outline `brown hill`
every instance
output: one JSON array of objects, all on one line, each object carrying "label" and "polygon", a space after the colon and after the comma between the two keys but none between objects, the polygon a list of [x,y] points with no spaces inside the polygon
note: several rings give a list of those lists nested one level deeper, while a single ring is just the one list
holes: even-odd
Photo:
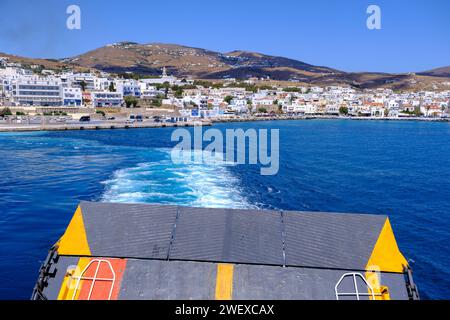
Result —
[{"label": "brown hill", "polygon": [[324,85],[340,85],[345,84],[360,88],[367,88],[384,87],[396,90],[437,89],[448,88],[448,78],[427,75],[405,74],[369,73],[349,73],[322,66],[316,66],[292,59],[239,50],[226,53],[216,52],[204,49],[171,44],[154,43],[146,44],[139,44],[131,42],[122,42],[103,47],[79,56],[64,60],[64,62],[114,73],[132,72],[144,75],[160,75],[162,67],[166,67],[170,73],[177,76],[207,79],[220,79],[233,78],[244,79],[252,77],[264,78],[268,77],[275,80],[285,81],[292,80],[303,84]]},{"label": "brown hill", "polygon": [[335,73],[339,71],[328,68],[315,66],[291,59],[241,51],[235,51],[225,54],[208,50],[171,44],[152,43],[143,45],[130,42],[123,42],[103,47],[79,56],[64,60],[64,62],[86,67],[94,68],[115,73],[131,72],[140,74],[159,75],[162,67],[166,67],[170,73],[179,76],[191,76],[199,78],[222,78],[237,77],[270,76],[278,68],[290,68],[283,73],[278,72],[278,76],[287,80],[305,72],[313,73],[319,75]]},{"label": "brown hill", "polygon": [[45,68],[61,70],[65,68],[73,68],[77,70],[86,70],[93,69],[118,74],[130,72],[142,75],[160,75],[162,67],[166,67],[169,73],[179,77],[190,77],[202,79],[224,79],[229,78],[246,79],[251,77],[266,78],[281,81],[295,81],[300,84],[319,85],[350,85],[357,88],[369,88],[384,87],[396,90],[430,90],[449,89],[449,67],[441,68],[417,74],[412,73],[398,74],[376,73],[349,73],[322,66],[316,66],[292,59],[245,51],[234,51],[227,53],[216,52],[204,49],[172,44],[155,43],[145,44],[140,44],[132,42],[121,42],[102,47],[78,56],[59,60],[31,59],[8,55],[4,55],[14,61],[29,65],[34,64],[41,65]]},{"label": "brown hill", "polygon": [[130,42],[122,42],[102,47],[97,49],[75,57],[62,60],[66,63],[102,70],[107,72],[116,73],[132,72],[144,75],[160,75],[162,67],[166,67],[170,73],[179,76],[193,76],[197,77],[205,75],[212,72],[226,71],[229,67],[219,53],[201,49],[169,44],[163,44],[155,43],[142,45]]},{"label": "brown hill", "polygon": [[448,67],[443,67],[434,69],[427,71],[421,72],[418,74],[427,76],[446,77],[450,77],[450,66],[446,66]]},{"label": "brown hill", "polygon": [[38,66],[42,69],[47,69],[57,71],[68,69],[74,69],[78,71],[86,71],[87,69],[83,67],[74,65],[69,65],[61,61],[54,59],[39,59],[23,57],[15,55],[12,55],[0,52],[0,57],[6,57],[10,61],[15,63],[19,63],[26,68],[33,66]]}]

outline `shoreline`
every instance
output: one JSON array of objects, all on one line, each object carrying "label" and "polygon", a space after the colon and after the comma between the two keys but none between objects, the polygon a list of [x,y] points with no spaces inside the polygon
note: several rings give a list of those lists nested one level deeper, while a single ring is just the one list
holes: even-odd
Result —
[{"label": "shoreline", "polygon": [[[105,130],[137,129],[148,128],[159,128],[182,127],[190,127],[195,125],[195,122],[171,123],[142,122],[136,123],[128,123],[124,122],[104,123],[87,123],[65,124],[50,124],[44,125],[36,124],[32,124],[0,125],[0,132],[25,132],[48,131],[62,131]],[[203,122],[202,126],[211,126],[212,122]]]},{"label": "shoreline", "polygon": [[[60,124],[49,124],[45,125],[39,124],[15,124],[4,125],[0,124],[0,132],[23,132],[46,131],[64,131],[87,130],[103,130],[126,129],[159,128],[191,127],[199,123],[194,121],[172,123],[140,122],[130,123],[124,122],[92,123]],[[367,121],[408,121],[431,122],[450,122],[450,118],[418,118],[414,117],[406,118],[368,117],[348,117],[326,116],[303,116],[299,117],[291,116],[283,117],[253,117],[243,118],[221,119],[212,119],[209,121],[202,122],[202,126],[210,126],[216,123],[232,123],[247,122],[270,121],[326,120],[344,120]]]},{"label": "shoreline", "polygon": [[287,116],[283,117],[256,117],[237,119],[211,119],[212,123],[242,122],[270,121],[281,121],[304,120],[346,120],[369,121],[411,121],[434,122],[450,122],[450,118],[425,118],[415,117],[401,118],[379,117],[350,117],[328,116],[303,116],[299,117],[291,116]]}]

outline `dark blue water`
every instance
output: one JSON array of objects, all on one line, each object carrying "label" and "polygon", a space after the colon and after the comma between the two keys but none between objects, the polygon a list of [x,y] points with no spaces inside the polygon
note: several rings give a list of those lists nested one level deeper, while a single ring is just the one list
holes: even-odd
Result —
[{"label": "dark blue water", "polygon": [[170,160],[170,136],[173,129],[155,129],[26,133],[0,134],[0,299],[29,299],[41,261],[45,258],[47,251],[62,234],[80,200],[133,202],[174,203],[185,205],[219,207],[251,207],[322,211],[388,214],[391,218],[400,248],[407,258],[414,260],[415,279],[423,297],[434,299],[450,298],[450,125],[445,123],[325,120],[321,121],[289,121],[225,124],[215,125],[222,130],[229,128],[280,128],[280,170],[277,176],[260,176],[258,166],[210,164],[174,165]]}]

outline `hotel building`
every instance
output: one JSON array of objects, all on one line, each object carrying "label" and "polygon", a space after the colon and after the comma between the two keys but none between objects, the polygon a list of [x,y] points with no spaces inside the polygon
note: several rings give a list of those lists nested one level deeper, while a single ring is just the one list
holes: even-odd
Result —
[{"label": "hotel building", "polygon": [[12,81],[12,97],[15,104],[23,106],[62,106],[62,88],[61,79],[55,78],[20,77]]},{"label": "hotel building", "polygon": [[82,96],[82,92],[80,88],[64,88],[63,91],[63,105],[66,106],[71,106],[78,107],[82,105],[82,100],[83,102]]},{"label": "hotel building", "polygon": [[95,107],[121,107],[123,102],[123,94],[120,92],[91,92],[91,96],[92,106]]}]

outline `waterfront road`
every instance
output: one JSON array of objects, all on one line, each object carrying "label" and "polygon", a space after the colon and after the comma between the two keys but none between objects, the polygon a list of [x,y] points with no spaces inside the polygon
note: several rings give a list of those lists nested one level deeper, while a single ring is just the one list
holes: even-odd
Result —
[{"label": "waterfront road", "polygon": [[[27,124],[27,123],[0,124],[0,132],[10,132],[33,131],[54,131],[77,130],[90,130],[113,129],[149,128],[175,127],[188,126],[193,126],[196,122],[164,122],[144,121],[140,122],[120,121],[95,120],[89,122],[69,121],[62,123],[32,124],[34,123]],[[202,122],[202,125],[206,126],[212,124],[209,122]]]}]

